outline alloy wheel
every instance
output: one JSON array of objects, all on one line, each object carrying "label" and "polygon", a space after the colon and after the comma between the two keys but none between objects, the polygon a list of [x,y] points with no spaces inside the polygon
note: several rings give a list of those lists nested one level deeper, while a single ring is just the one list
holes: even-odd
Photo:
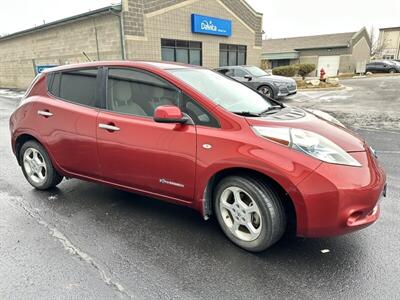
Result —
[{"label": "alloy wheel", "polygon": [[269,96],[271,96],[271,92],[270,88],[263,86],[265,87],[261,87],[259,90],[263,95],[271,97]]},{"label": "alloy wheel", "polygon": [[257,204],[249,194],[241,188],[232,186],[225,189],[222,193],[220,199],[220,210],[222,218],[225,224],[234,236],[244,241],[253,241],[259,237],[263,224],[260,210]]},{"label": "alloy wheel", "polygon": [[23,157],[23,163],[24,169],[27,175],[32,182],[37,185],[41,185],[46,181],[47,177],[47,166],[43,156],[37,149],[29,148],[25,150]]}]

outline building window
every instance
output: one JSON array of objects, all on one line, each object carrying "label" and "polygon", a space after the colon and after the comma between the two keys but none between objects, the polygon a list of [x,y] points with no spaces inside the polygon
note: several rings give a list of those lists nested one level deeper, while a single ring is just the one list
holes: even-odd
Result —
[{"label": "building window", "polygon": [[161,39],[161,43],[162,59],[164,61],[169,61],[178,62],[195,65],[202,65],[202,42],[192,41],[175,40],[167,39]]},{"label": "building window", "polygon": [[272,60],[271,63],[271,68],[274,68],[282,66],[286,66],[290,65],[290,60],[288,59],[280,59],[276,60]]},{"label": "building window", "polygon": [[394,55],[383,55],[383,59],[392,60],[394,59]]},{"label": "building window", "polygon": [[243,45],[242,45],[220,44],[220,66],[227,66],[244,65],[246,64],[247,56],[247,47]]}]

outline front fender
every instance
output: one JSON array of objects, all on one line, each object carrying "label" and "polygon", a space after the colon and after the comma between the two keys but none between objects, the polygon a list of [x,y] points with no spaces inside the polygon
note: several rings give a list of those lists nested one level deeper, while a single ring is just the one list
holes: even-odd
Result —
[{"label": "front fender", "polygon": [[232,171],[236,173],[251,172],[255,172],[271,179],[281,186],[284,191],[288,194],[292,201],[294,206],[297,218],[297,228],[299,233],[307,224],[307,213],[305,208],[304,199],[296,186],[313,173],[316,168],[320,165],[320,162],[314,160],[310,163],[301,164],[280,155],[276,155],[272,152],[261,149],[253,149],[251,157],[231,160],[222,160],[214,163],[208,166],[198,166],[197,173],[197,180],[195,196],[194,209],[198,210],[207,220],[212,211],[212,188],[216,182],[215,179],[220,174]]}]

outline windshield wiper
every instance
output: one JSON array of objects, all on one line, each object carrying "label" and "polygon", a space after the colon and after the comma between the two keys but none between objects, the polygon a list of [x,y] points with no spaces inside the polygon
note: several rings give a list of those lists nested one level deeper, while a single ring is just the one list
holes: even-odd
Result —
[{"label": "windshield wiper", "polygon": [[233,112],[233,113],[241,116],[254,117],[260,117],[260,114],[255,113],[247,111],[241,111],[239,112]]},{"label": "windshield wiper", "polygon": [[273,105],[269,107],[264,111],[259,114],[261,115],[268,114],[268,113],[276,110],[281,109],[284,107],[280,105]]}]

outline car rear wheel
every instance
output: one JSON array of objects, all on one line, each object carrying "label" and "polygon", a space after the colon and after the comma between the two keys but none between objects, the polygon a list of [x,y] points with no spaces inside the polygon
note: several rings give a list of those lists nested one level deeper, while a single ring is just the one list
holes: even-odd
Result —
[{"label": "car rear wheel", "polygon": [[30,184],[37,189],[42,190],[49,189],[56,186],[62,181],[63,177],[55,170],[47,152],[44,147],[35,141],[28,141],[22,145],[19,158],[21,163],[21,167],[23,171],[25,177]]},{"label": "car rear wheel", "polygon": [[396,73],[396,70],[395,69],[391,69],[390,68],[389,73],[392,74]]},{"label": "car rear wheel", "polygon": [[284,209],[280,198],[272,186],[260,180],[249,177],[229,176],[221,181],[217,186],[214,195],[214,209],[219,223],[226,236],[235,244],[249,251],[256,252],[263,251],[279,240],[282,236],[286,228],[286,218]]},{"label": "car rear wheel", "polygon": [[271,98],[274,98],[274,93],[271,87],[267,86],[262,86],[258,88],[258,91],[262,94]]}]

